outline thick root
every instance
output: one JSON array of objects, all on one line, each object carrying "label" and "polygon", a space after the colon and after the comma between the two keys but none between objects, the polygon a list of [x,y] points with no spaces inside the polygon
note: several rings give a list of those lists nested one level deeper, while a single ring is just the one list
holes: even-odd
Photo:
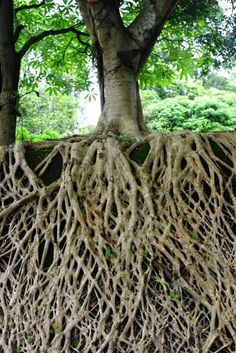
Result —
[{"label": "thick root", "polygon": [[28,148],[21,144],[0,151],[0,352],[49,353],[63,352],[156,353],[186,353],[235,352],[236,348],[236,201],[236,133],[207,134],[199,135],[188,132],[166,135],[152,135],[143,142],[133,145],[126,153],[115,138],[102,136],[88,139],[62,142],[45,149],[36,166],[32,163]]}]

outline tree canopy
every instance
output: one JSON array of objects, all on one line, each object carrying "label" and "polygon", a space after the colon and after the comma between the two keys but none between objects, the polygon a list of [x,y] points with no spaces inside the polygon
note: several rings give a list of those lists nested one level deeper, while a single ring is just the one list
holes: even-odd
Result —
[{"label": "tree canopy", "polygon": [[21,83],[21,88],[28,90],[35,90],[41,82],[45,82],[50,86],[49,90],[51,94],[58,90],[65,92],[71,92],[72,88],[79,90],[87,89],[89,82],[89,67],[86,65],[87,59],[86,53],[91,58],[91,45],[88,39],[88,34],[84,32],[85,28],[80,19],[78,11],[73,1],[58,1],[49,0],[40,2],[37,7],[35,0],[28,1],[28,5],[24,7],[25,1],[15,0],[14,3],[15,7],[17,27],[19,35],[16,44],[16,49],[23,54],[27,54],[24,58],[22,68]]},{"label": "tree canopy", "polygon": [[[205,75],[210,68],[231,65],[235,60],[235,14],[225,13],[218,0],[194,1],[182,0],[174,10],[158,39],[151,55],[140,77],[141,86],[155,86],[157,82],[164,85],[174,79],[174,73],[177,67],[182,77],[193,76],[197,71],[199,75]],[[57,36],[51,36],[31,47],[31,55],[26,56],[22,79],[22,84],[27,86],[27,89],[36,87],[37,83],[44,79],[49,83],[54,90],[60,89],[61,91],[70,90],[73,82],[73,86],[80,90],[87,88],[90,82],[88,79],[90,70],[97,68],[94,59],[94,52],[91,41],[85,34],[86,30],[82,23],[80,15],[75,0],[64,0],[59,2],[51,0],[47,0],[38,8],[34,8],[30,10],[20,11],[17,16],[20,24],[24,27],[16,45],[18,49],[22,47],[23,43],[33,36],[38,36],[42,31],[57,30],[75,25],[83,34],[78,42],[76,35],[71,32]],[[129,26],[142,8],[142,1],[120,1],[120,11],[124,25]],[[25,1],[15,0],[16,7],[22,6]],[[35,0],[29,0],[29,4],[35,4]]]}]

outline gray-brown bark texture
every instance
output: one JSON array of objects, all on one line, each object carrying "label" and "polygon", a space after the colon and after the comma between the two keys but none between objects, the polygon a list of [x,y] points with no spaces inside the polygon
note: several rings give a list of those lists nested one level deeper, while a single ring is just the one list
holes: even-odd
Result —
[{"label": "gray-brown bark texture", "polygon": [[97,0],[93,1],[77,0],[78,5],[83,18],[94,45],[98,64],[100,87],[102,99],[102,113],[98,125],[98,130],[106,131],[113,130],[132,134],[138,137],[147,133],[147,129],[144,123],[137,82],[138,76],[151,52],[153,46],[170,14],[177,2],[173,0],[145,1],[143,8],[138,16],[130,26],[125,27],[122,21],[119,10],[119,2],[115,0]]},{"label": "gray-brown bark texture", "polygon": [[20,58],[15,49],[13,15],[13,0],[0,0],[0,145],[8,145],[15,142],[16,119],[17,113],[18,89],[20,66]]},{"label": "gray-brown bark texture", "polygon": [[119,142],[111,136],[46,143],[42,145],[17,144],[13,147],[0,147],[0,352],[45,353],[67,352],[110,353],[177,353],[234,353],[236,349],[236,183],[236,133],[200,134],[182,132],[168,135],[152,135],[140,144],[126,148],[127,141]]}]

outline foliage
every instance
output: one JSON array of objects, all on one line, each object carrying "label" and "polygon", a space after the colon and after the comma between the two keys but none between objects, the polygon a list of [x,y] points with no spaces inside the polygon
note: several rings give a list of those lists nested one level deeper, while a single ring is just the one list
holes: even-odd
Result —
[{"label": "foliage", "polygon": [[163,289],[165,293],[165,295],[166,295],[172,300],[177,300],[181,299],[181,292],[176,290],[172,290],[169,283],[163,278],[162,278],[156,281],[161,285],[161,286]]},{"label": "foliage", "polygon": [[205,88],[209,88],[212,87],[220,90],[224,90],[236,92],[236,71],[235,69],[231,71],[228,78],[220,75],[216,73],[211,73],[204,78],[203,79],[203,84]]},{"label": "foliage", "polygon": [[155,92],[152,90],[144,90],[141,92],[142,96],[142,104],[144,111],[149,105],[158,103],[161,99],[160,95],[158,94],[156,94],[156,90],[155,88]]},{"label": "foliage", "polygon": [[117,257],[117,254],[109,244],[105,244],[107,245],[103,248],[103,253],[106,259],[109,260],[109,259]]},{"label": "foliage", "polygon": [[158,83],[162,86],[167,86],[174,82],[176,70],[178,71],[180,79],[194,76],[196,72],[205,76],[212,67],[218,68],[224,65],[230,65],[235,62],[235,21],[232,8],[229,18],[223,11],[219,1],[211,0],[199,0],[195,1],[183,0],[176,8],[170,20],[166,25],[161,34],[146,65],[145,69],[141,74],[140,80],[142,88],[153,87]]},{"label": "foliage", "polygon": [[[217,0],[183,0],[176,8],[170,20],[165,27],[140,77],[141,87],[151,87],[158,82],[161,86],[169,85],[174,79],[176,68],[181,77],[193,76],[195,70],[200,71],[206,74],[211,66],[218,67],[223,64],[230,64],[235,59],[234,44],[235,38],[234,33],[235,27],[232,14],[230,18],[224,14]],[[17,23],[23,26],[16,46],[19,51],[27,40],[45,30],[67,28],[73,25],[83,34],[78,38],[75,33],[70,33],[48,37],[31,47],[29,54],[25,56],[22,67],[21,86],[29,90],[36,89],[42,79],[50,85],[53,92],[57,90],[68,93],[72,88],[79,90],[88,89],[91,84],[89,77],[94,56],[90,40],[86,35],[86,29],[80,21],[80,17],[75,0],[62,0],[58,2],[51,0],[47,0],[44,5],[36,9],[20,11],[17,15]],[[126,26],[131,23],[142,7],[144,1],[121,1],[121,8],[122,18]],[[14,0],[15,8],[26,3],[22,0]],[[28,0],[27,4],[34,4],[35,0]]]},{"label": "foliage", "polygon": [[21,353],[21,351],[17,346],[13,345],[12,348],[12,353]]},{"label": "foliage", "polygon": [[37,134],[31,133],[24,127],[20,128],[17,128],[16,133],[16,141],[21,141],[25,140],[28,141],[32,141],[36,142],[43,141],[51,139],[58,139],[62,137],[63,136],[49,129],[45,129],[42,133],[43,134]]},{"label": "foliage", "polygon": [[[53,93],[59,90],[64,93],[68,93],[73,89],[80,90],[88,88],[90,82],[88,78],[90,69],[89,64],[89,57],[91,57],[91,50],[90,41],[88,35],[84,32],[85,28],[84,24],[80,20],[75,0],[61,0],[60,2],[51,0],[46,0],[42,5],[37,8],[26,9],[16,12],[16,28],[20,28],[19,36],[16,45],[16,50],[20,52],[29,41],[45,32],[59,30],[69,28],[73,26],[77,33],[73,32],[64,33],[57,35],[49,35],[36,43],[30,47],[23,59],[21,81],[20,85],[21,89],[30,90],[36,89],[42,80],[50,86]],[[14,5],[15,9],[19,8],[24,5],[26,5],[26,1],[20,0],[14,0]],[[27,5],[35,4],[35,0],[28,0]],[[81,35],[76,35],[81,32]]]},{"label": "foliage", "polygon": [[22,97],[20,107],[21,116],[18,121],[18,127],[19,129],[23,127],[27,129],[29,133],[38,135],[46,131],[53,131],[56,135],[60,136],[75,132],[78,127],[78,123],[77,112],[79,108],[79,98],[66,95],[59,94],[51,96],[48,93],[48,88],[42,89],[36,94],[28,94]]},{"label": "foliage", "polygon": [[95,128],[95,125],[88,125],[81,127],[79,130],[80,134],[88,134],[92,132]]},{"label": "foliage", "polygon": [[[201,82],[195,82],[181,87],[178,83],[168,91],[162,91],[162,95],[166,94],[163,100],[158,100],[159,95],[154,91],[149,91],[143,95],[144,105],[144,113],[147,124],[151,130],[165,132],[185,129],[192,130],[199,132],[212,131],[217,131],[236,130],[236,93],[214,89],[215,88],[206,89],[205,90]],[[147,96],[152,96],[151,103],[149,106],[147,103]],[[182,95],[179,94],[181,90]]]}]

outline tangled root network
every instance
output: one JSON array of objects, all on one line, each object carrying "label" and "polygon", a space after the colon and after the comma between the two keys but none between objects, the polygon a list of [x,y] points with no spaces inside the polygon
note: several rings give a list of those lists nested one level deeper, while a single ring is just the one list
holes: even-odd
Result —
[{"label": "tangled root network", "polygon": [[111,136],[72,140],[51,144],[48,152],[43,156],[46,148],[23,144],[1,149],[0,162],[0,353],[55,353],[59,352],[114,353],[201,353],[236,353],[236,133],[198,134],[183,132],[166,135],[151,135],[144,141],[125,149],[123,142]]}]

